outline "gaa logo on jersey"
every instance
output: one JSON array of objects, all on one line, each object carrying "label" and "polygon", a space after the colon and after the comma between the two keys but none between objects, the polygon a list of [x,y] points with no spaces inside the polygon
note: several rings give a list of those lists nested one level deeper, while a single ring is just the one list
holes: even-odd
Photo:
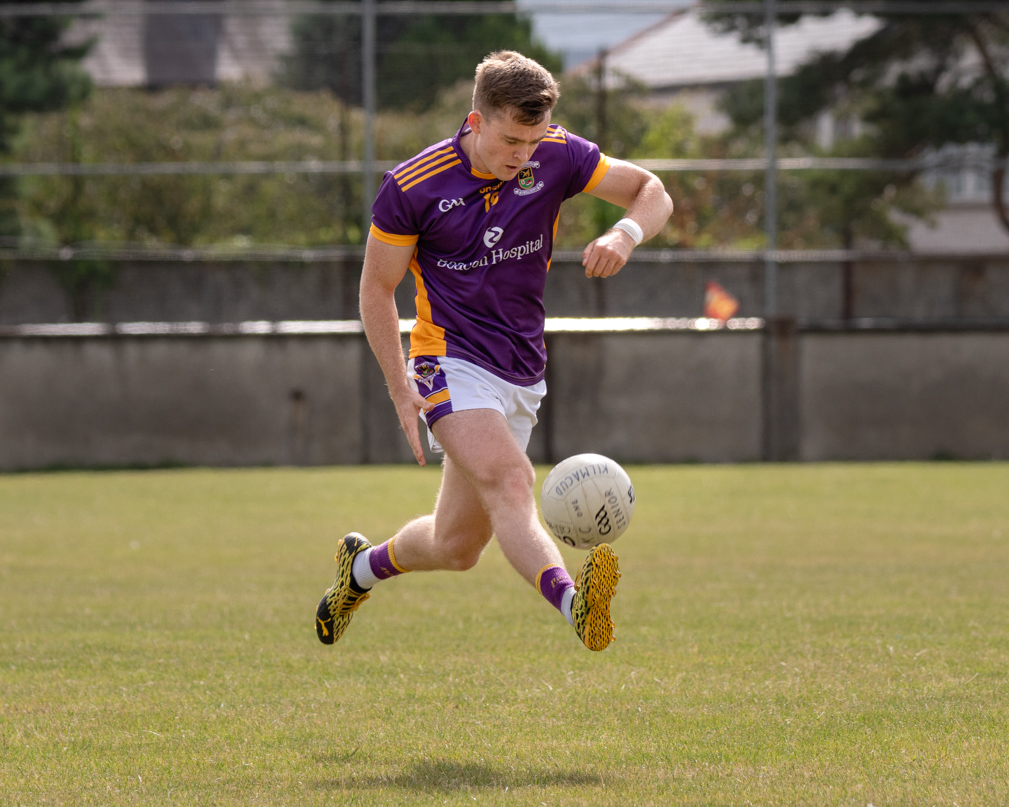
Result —
[{"label": "gaa logo on jersey", "polygon": [[535,182],[531,166],[525,166],[519,172],[517,178],[519,187],[526,190],[532,188]]}]

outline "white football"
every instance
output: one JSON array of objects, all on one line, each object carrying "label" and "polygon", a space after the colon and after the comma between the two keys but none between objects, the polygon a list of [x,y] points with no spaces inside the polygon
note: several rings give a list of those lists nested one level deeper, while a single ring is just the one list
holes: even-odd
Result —
[{"label": "white football", "polygon": [[635,500],[632,483],[628,475],[618,463],[602,455],[587,453],[569,457],[558,464],[548,473],[541,491],[541,508],[544,520],[557,539],[572,547],[587,550],[601,543],[611,543],[626,531],[633,515]]}]

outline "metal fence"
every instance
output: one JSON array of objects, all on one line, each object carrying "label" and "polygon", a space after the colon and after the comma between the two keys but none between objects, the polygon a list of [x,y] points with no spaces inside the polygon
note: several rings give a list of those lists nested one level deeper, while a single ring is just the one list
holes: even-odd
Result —
[{"label": "metal fence", "polygon": [[[26,232],[0,243],[0,259],[69,261],[322,260],[358,255],[380,174],[430,142],[450,135],[468,108],[467,75],[487,51],[535,34],[536,14],[564,15],[574,21],[600,12],[600,6],[575,2],[491,2],[215,0],[204,2],[91,2],[0,4],[0,24],[51,18],[67,21],[66,43],[93,43],[83,65],[96,85],[87,107],[32,117],[22,141],[0,162],[0,179],[18,183]],[[757,256],[765,262],[764,314],[778,313],[778,265],[858,259],[871,252],[875,261],[906,260],[909,249],[814,235],[808,248],[793,232],[801,200],[791,188],[797,177],[852,175],[917,178],[913,193],[939,192],[932,217],[953,203],[976,218],[945,251],[978,251],[979,238],[968,227],[983,226],[992,252],[1002,251],[1009,240],[992,219],[993,182],[1003,181],[1005,160],[993,141],[948,145],[901,156],[832,153],[828,147],[804,154],[782,140],[779,84],[797,62],[794,19],[848,13],[862,20],[875,15],[992,19],[1004,26],[1007,3],[972,0],[949,2],[765,0],[727,3],[623,2],[609,9],[643,20],[640,33],[562,71],[562,84],[577,90],[563,99],[557,119],[663,177],[680,209],[694,210],[695,221],[679,221],[664,243],[637,253],[641,261],[669,263],[717,260],[727,254]],[[763,69],[733,78],[714,73],[676,86],[630,69],[662,51],[639,51],[650,36],[659,49],[663,29],[683,24],[679,37],[711,38],[730,55],[753,60],[756,46]],[[763,133],[733,144],[691,128],[729,87],[762,80]],[[662,111],[675,107],[690,111],[676,136],[691,137],[692,149],[661,146]],[[748,21],[736,26],[759,41],[754,47],[743,34],[715,33],[708,16],[716,12]],[[563,223],[575,234],[594,225],[600,214],[587,203]],[[305,227],[292,243],[270,225],[289,220]],[[1004,48],[981,54],[1009,81]],[[539,42],[536,50],[559,72],[565,67],[557,54]],[[650,156],[640,156],[639,141],[658,141]],[[822,40],[842,49],[856,40],[842,37]],[[140,224],[122,222],[141,208],[147,218]],[[804,44],[809,58],[817,54],[817,40]],[[622,133],[620,115],[636,118]],[[694,195],[706,197],[703,215]]]}]

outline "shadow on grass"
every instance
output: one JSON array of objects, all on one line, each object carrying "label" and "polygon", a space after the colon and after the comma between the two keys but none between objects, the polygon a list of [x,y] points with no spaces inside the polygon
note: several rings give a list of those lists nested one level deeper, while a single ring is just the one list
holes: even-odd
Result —
[{"label": "shadow on grass", "polygon": [[405,790],[447,792],[477,789],[500,789],[504,788],[599,785],[605,781],[600,774],[581,771],[566,771],[559,769],[504,769],[482,762],[463,762],[433,759],[415,761],[399,773],[381,776],[356,776],[350,771],[347,776],[319,781],[316,786],[319,790],[346,789],[400,788]]}]

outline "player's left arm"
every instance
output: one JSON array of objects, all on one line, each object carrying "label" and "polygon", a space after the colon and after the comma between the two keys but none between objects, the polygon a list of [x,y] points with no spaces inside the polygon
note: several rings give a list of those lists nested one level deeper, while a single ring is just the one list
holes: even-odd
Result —
[{"label": "player's left arm", "polygon": [[[659,232],[673,212],[673,202],[658,177],[646,170],[626,161],[611,159],[611,163],[605,175],[589,193],[627,210],[624,217],[630,219],[640,228],[644,240],[648,240]],[[622,229],[612,228],[588,245],[583,252],[583,264],[587,277],[608,277],[617,273],[626,263],[636,245],[634,237]]]}]

